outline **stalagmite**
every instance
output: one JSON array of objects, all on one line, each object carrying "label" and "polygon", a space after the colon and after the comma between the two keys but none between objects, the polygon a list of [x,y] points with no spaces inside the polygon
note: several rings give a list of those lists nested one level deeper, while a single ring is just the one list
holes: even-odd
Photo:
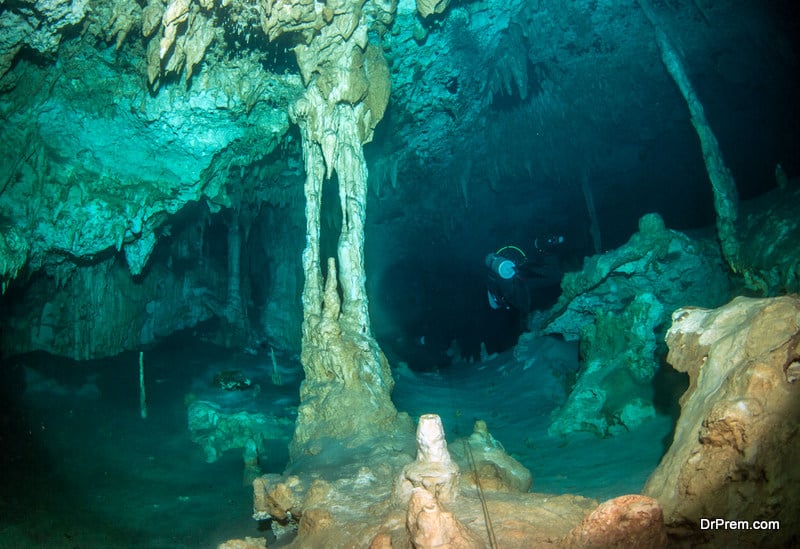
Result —
[{"label": "stalagmite", "polygon": [[449,502],[454,500],[458,493],[458,483],[460,472],[458,465],[452,460],[448,449],[440,416],[433,414],[425,414],[420,417],[416,434],[417,446],[416,460],[406,465],[394,485],[394,498],[400,504],[406,504],[411,496],[414,489],[423,488],[439,501]]},{"label": "stalagmite", "polygon": [[664,31],[647,0],[637,0],[642,10],[654,28],[663,63],[684,97],[690,112],[692,123],[699,137],[704,160],[714,195],[714,204],[717,215],[717,231],[723,254],[728,264],[734,272],[740,271],[740,248],[735,226],[738,215],[738,195],[735,182],[731,173],[725,163],[717,140],[705,116],[704,109],[689,79],[679,55]]}]

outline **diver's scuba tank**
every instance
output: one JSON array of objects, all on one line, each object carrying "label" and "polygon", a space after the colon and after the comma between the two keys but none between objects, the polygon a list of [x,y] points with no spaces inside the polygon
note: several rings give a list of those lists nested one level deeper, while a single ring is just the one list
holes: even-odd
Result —
[{"label": "diver's scuba tank", "polygon": [[513,278],[516,273],[516,264],[510,259],[493,253],[487,255],[485,259],[486,266],[493,272],[498,275],[502,279],[507,280]]}]

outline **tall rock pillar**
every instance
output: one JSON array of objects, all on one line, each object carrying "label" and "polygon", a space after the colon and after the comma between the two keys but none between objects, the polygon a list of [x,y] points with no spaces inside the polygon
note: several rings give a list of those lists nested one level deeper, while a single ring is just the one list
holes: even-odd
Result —
[{"label": "tall rock pillar", "polygon": [[[262,24],[270,39],[285,32],[295,32],[301,39],[295,50],[306,92],[291,108],[290,115],[301,131],[306,172],[305,190],[307,227],[307,243],[303,255],[303,266],[306,278],[303,293],[304,314],[301,358],[305,373],[296,428],[290,451],[292,458],[320,451],[319,441],[330,437],[353,445],[396,427],[397,413],[390,399],[393,382],[388,362],[371,333],[365,284],[364,253],[364,232],[367,190],[367,169],[362,147],[372,138],[374,127],[383,115],[390,92],[389,72],[380,50],[368,42],[364,0],[334,0],[324,3],[314,2],[262,3],[265,15]],[[336,175],[342,218],[336,259],[327,259],[327,279],[323,282],[320,252],[320,218],[323,181]],[[370,5],[371,10],[381,10],[380,6]]]}]

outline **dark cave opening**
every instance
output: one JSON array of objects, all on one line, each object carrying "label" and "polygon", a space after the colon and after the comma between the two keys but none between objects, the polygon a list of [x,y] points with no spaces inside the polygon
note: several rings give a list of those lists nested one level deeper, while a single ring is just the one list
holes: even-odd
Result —
[{"label": "dark cave opening", "polygon": [[[516,344],[520,335],[527,330],[528,313],[512,308],[492,309],[487,298],[486,274],[481,257],[475,257],[471,265],[445,258],[407,257],[393,264],[383,273],[371,298],[377,308],[391,311],[393,322],[390,328],[380,322],[375,325],[376,336],[391,362],[407,362],[413,370],[438,370],[459,362],[480,360],[482,353],[492,354],[507,351]],[[553,304],[561,293],[558,283],[532,290],[531,295],[532,312],[544,310]]]},{"label": "dark cave opening", "polygon": [[392,326],[375,324],[376,336],[391,362],[404,361],[413,369],[429,371],[443,368],[458,360],[477,360],[480,356],[482,342],[489,353],[505,350],[513,346],[524,327],[524,315],[515,310],[491,311],[487,303],[485,283],[479,258],[475,258],[477,265],[465,265],[446,257],[432,257],[428,255],[405,257],[390,266],[382,275],[372,299],[378,308],[392,311]]},{"label": "dark cave opening", "polygon": [[[528,313],[548,309],[560,295],[560,273],[566,268],[578,268],[586,251],[587,237],[578,234],[584,230],[583,225],[563,226],[569,230],[556,233],[546,231],[561,226],[543,215],[530,217],[528,210],[497,206],[497,202],[479,201],[451,233],[438,229],[420,227],[402,233],[374,225],[367,235],[367,274],[374,333],[392,363],[405,362],[414,370],[437,370],[458,362],[479,360],[481,355],[503,352],[514,346],[521,334],[527,330]],[[486,255],[510,244],[518,244],[529,252],[532,260],[537,255],[535,243],[549,234],[567,235],[562,249],[554,250],[547,262],[563,264],[552,278],[537,278],[530,285],[530,311],[492,307],[488,297]]]}]

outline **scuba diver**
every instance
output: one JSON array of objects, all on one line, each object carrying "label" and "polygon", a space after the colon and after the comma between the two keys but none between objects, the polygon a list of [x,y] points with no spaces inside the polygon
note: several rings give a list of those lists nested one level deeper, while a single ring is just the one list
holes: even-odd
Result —
[{"label": "scuba diver", "polygon": [[485,257],[485,264],[488,270],[487,285],[487,295],[490,307],[494,309],[508,309],[513,308],[525,314],[532,310],[532,291],[553,288],[559,284],[562,274],[558,258],[552,251],[566,241],[560,234],[543,238],[537,238],[534,242],[536,252],[534,257],[528,257],[522,249],[511,245],[505,246]]}]

